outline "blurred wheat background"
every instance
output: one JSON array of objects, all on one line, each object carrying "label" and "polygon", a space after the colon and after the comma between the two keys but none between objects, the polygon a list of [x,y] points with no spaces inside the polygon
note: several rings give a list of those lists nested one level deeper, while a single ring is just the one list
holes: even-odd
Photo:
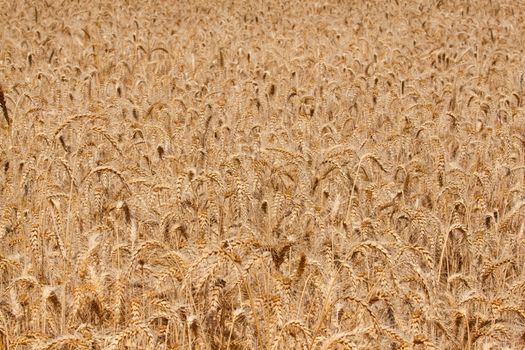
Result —
[{"label": "blurred wheat background", "polygon": [[525,107],[525,5],[524,1],[331,1],[53,1],[1,0],[0,9],[0,350],[143,349],[519,349],[525,348]]}]

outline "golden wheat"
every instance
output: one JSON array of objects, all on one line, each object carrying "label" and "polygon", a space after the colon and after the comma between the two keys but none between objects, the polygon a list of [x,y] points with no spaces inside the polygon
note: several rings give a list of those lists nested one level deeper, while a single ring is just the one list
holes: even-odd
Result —
[{"label": "golden wheat", "polygon": [[52,349],[492,349],[525,347],[525,283],[521,267],[525,264],[525,57],[525,3],[506,0],[328,1],[157,1],[37,2],[0,0],[0,84],[0,349]]}]

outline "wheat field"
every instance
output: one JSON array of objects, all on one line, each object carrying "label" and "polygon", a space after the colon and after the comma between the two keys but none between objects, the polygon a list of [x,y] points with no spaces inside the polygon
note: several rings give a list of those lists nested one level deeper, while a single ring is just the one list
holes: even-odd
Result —
[{"label": "wheat field", "polygon": [[386,1],[107,1],[0,0],[0,350],[279,349],[525,349],[525,26],[525,1],[390,0]]}]

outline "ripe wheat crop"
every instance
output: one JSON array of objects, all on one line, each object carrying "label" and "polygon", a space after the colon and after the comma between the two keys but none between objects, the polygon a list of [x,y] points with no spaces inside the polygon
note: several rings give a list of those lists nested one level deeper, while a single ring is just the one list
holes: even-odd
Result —
[{"label": "ripe wheat crop", "polygon": [[505,0],[270,1],[58,1],[0,0],[0,350],[283,349],[525,349],[525,54],[525,2]]}]

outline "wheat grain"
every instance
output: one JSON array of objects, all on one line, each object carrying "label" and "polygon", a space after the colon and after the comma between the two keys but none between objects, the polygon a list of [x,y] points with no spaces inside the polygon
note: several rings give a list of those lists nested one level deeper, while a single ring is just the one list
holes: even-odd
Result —
[{"label": "wheat grain", "polygon": [[507,0],[464,3],[458,1],[376,2],[229,1],[153,2],[146,4],[103,0],[97,3],[12,3],[0,0],[7,16],[0,16],[2,51],[0,55],[2,121],[0,139],[0,348],[35,349],[89,348],[182,349],[495,348],[524,345],[523,281],[525,213],[523,70],[524,4]]}]

